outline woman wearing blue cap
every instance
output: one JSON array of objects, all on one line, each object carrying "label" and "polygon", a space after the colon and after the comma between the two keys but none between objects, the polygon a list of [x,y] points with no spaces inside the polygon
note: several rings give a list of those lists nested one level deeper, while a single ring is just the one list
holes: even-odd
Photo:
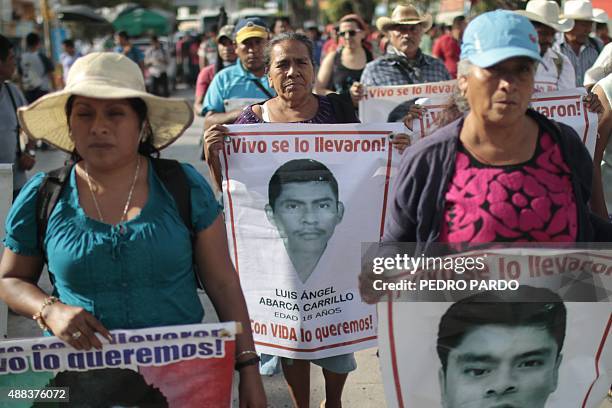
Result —
[{"label": "woman wearing blue cap", "polygon": [[[467,113],[406,150],[395,185],[395,195],[385,229],[384,241],[393,242],[416,242],[427,248],[432,242],[455,243],[477,243],[530,241],[543,242],[612,241],[611,224],[591,213],[588,204],[591,192],[592,162],[587,150],[574,130],[563,124],[554,122],[528,107],[533,88],[536,68],[541,59],[536,32],[529,20],[511,12],[499,10],[480,15],[469,24],[464,34],[458,73],[458,85]],[[378,296],[373,295],[370,275],[361,275],[362,295],[366,301],[376,301]]]}]

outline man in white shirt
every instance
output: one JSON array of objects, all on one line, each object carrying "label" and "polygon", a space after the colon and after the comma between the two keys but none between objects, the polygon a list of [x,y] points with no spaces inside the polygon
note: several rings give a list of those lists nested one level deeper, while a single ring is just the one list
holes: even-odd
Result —
[{"label": "man in white shirt", "polygon": [[[560,18],[560,12],[559,7],[555,1],[545,0],[532,0],[527,3],[526,10],[518,10],[514,12],[524,16],[530,20],[537,32],[540,49],[540,53],[544,61],[538,65],[534,83],[534,92],[548,92],[576,88],[576,77],[573,65],[567,56],[552,47],[555,41],[555,36],[557,32],[565,33],[571,31],[574,26],[574,21],[570,19]],[[596,94],[590,93],[583,98],[589,111],[597,113],[603,112],[603,107]]]},{"label": "man in white shirt", "polygon": [[543,62],[538,65],[534,83],[536,92],[549,92],[566,89],[575,88],[576,81],[574,68],[567,56],[552,48],[555,40],[555,36],[557,32],[567,32],[573,29],[574,23],[573,19],[559,19],[559,7],[555,1],[541,0],[532,0],[527,3],[526,10],[519,10],[514,12],[528,18],[532,23],[537,31],[540,48],[540,53],[543,58]]}]

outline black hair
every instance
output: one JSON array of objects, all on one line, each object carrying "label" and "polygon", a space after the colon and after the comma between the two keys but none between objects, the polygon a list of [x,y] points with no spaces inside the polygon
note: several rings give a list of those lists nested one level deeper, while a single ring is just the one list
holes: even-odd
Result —
[{"label": "black hair", "polygon": [[397,105],[388,115],[387,122],[403,122],[403,120],[409,112],[411,108],[419,98],[415,98],[410,100],[403,102]]},{"label": "black hair", "polygon": [[5,62],[8,58],[10,51],[14,46],[9,39],[0,34],[0,60]]},{"label": "black hair", "polygon": [[[148,109],[146,103],[140,98],[128,98],[127,100],[133,110],[137,113],[139,120],[139,126],[141,127],[144,125],[147,118]],[[149,133],[145,140],[140,142],[138,151],[141,155],[159,157],[160,153],[158,149],[152,144],[152,128],[147,130]],[[68,99],[65,106],[65,112],[69,128],[70,126],[70,118],[74,102],[76,95],[71,95]],[[76,162],[82,159],[76,150],[72,152],[71,160]]]},{"label": "black hair", "polygon": [[465,16],[461,15],[454,17],[452,23],[452,27],[457,27],[466,20]]},{"label": "black hair", "polygon": [[312,159],[295,159],[285,163],[276,170],[269,181],[268,192],[268,202],[273,210],[276,201],[281,193],[283,184],[292,183],[317,182],[325,182],[329,183],[337,202],[339,196],[338,183],[332,172],[322,163]]},{"label": "black hair", "polygon": [[118,32],[117,33],[116,35],[127,40],[129,40],[129,35],[126,30],[122,30]]},{"label": "black hair", "polygon": [[313,50],[314,47],[312,42],[306,35],[294,32],[285,32],[275,36],[270,40],[266,46],[264,53],[265,65],[269,70],[271,62],[271,56],[274,46],[283,42],[288,41],[296,41],[301,43],[306,46],[308,52],[308,56],[314,68],[315,64]]},{"label": "black hair", "polygon": [[485,325],[501,325],[513,327],[526,326],[544,327],[557,343],[559,354],[563,346],[566,328],[566,309],[560,297],[549,289],[532,287],[527,285],[522,285],[515,291],[487,291],[472,295],[453,304],[440,319],[437,341],[437,352],[445,374],[447,368],[449,352],[460,345],[465,335],[475,328]]},{"label": "black hair", "polygon": [[75,46],[74,41],[71,39],[66,39],[62,41],[62,44],[67,47],[74,48]]},{"label": "black hair", "polygon": [[154,34],[153,33],[150,37],[150,41],[155,41],[155,42],[159,41],[158,36]]},{"label": "black hair", "polygon": [[[224,62],[221,57],[218,46],[217,48],[217,59],[215,65],[215,74],[219,73],[222,70],[226,67],[224,64]],[[230,38],[226,36],[223,37],[225,37],[229,39],[229,40],[233,42],[234,41]],[[221,39],[218,40],[219,44]]]},{"label": "black hair", "polygon": [[30,32],[26,37],[26,46],[29,47],[33,47],[38,45],[39,43],[40,45],[41,40],[39,35],[33,32]]},{"label": "black hair", "polygon": [[609,28],[607,23],[603,23],[597,22],[596,25],[596,30],[601,30]]},{"label": "black hair", "polygon": [[86,371],[66,371],[60,372],[49,382],[48,387],[70,387],[70,401],[77,406],[110,406],[114,405],[148,407],[168,407],[168,402],[165,396],[158,388],[148,384],[142,374],[131,369],[106,368]]}]

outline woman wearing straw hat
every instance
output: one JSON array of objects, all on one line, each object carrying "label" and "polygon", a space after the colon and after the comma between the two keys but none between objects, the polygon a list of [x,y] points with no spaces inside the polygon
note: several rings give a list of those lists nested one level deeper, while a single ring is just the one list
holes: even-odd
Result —
[{"label": "woman wearing straw hat", "polygon": [[[222,320],[242,322],[244,333],[236,337],[236,348],[241,377],[240,386],[240,407],[264,407],[266,403],[253,344],[248,313],[237,276],[229,258],[224,227],[219,207],[206,181],[189,165],[181,164],[191,195],[191,222],[195,236],[193,242],[177,211],[177,205],[153,169],[151,155],[175,141],[192,122],[193,112],[186,101],[156,97],[145,92],[144,80],[138,66],[123,55],[112,53],[93,53],[78,60],[72,67],[64,90],[46,96],[18,112],[23,129],[32,137],[44,140],[74,156],[78,160],[72,168],[48,221],[44,240],[39,245],[36,216],[38,191],[44,178],[42,173],[33,177],[23,189],[11,209],[6,222],[5,250],[0,265],[0,298],[18,313],[33,317],[42,328],[80,350],[103,347],[96,332],[109,339],[109,330],[201,323],[203,310],[197,295],[193,263],[195,258],[199,275]],[[41,273],[44,256],[55,281],[54,296],[48,296],[36,283]]]}]

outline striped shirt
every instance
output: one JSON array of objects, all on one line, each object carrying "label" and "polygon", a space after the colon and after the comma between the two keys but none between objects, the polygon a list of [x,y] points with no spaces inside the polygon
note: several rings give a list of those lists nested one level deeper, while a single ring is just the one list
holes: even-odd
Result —
[{"label": "striped shirt", "polygon": [[582,87],[583,85],[585,73],[595,62],[599,54],[597,49],[589,38],[585,44],[581,46],[578,56],[574,51],[570,45],[563,40],[555,45],[555,49],[566,55],[574,67],[576,79],[576,87]]},{"label": "striped shirt", "polygon": [[362,74],[360,82],[367,86],[381,86],[404,85],[444,81],[452,79],[444,64],[440,60],[425,54],[419,49],[415,59],[409,59],[390,47],[386,54],[380,58],[370,62],[366,65]]}]

